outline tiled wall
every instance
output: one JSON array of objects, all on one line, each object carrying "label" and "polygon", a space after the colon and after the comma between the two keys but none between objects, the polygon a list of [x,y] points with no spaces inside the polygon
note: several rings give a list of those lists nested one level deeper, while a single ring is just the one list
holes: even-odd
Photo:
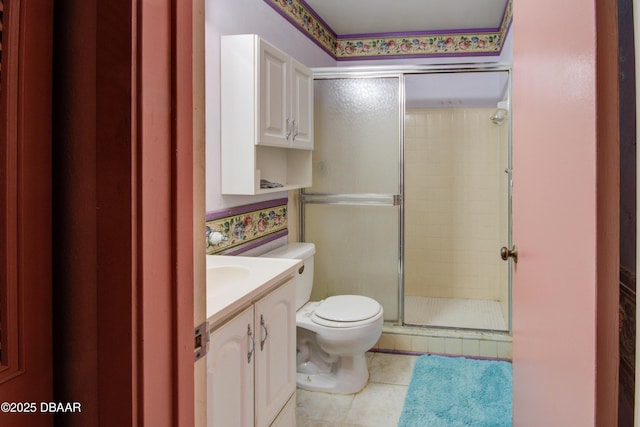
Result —
[{"label": "tiled wall", "polygon": [[511,336],[502,334],[495,334],[469,331],[469,332],[439,330],[420,328],[385,326],[383,333],[373,349],[384,351],[426,353],[436,354],[457,355],[487,358],[512,359],[512,343]]},{"label": "tiled wall", "polygon": [[458,298],[473,298],[503,301],[505,317],[508,299],[507,280],[507,265],[499,256],[500,247],[507,245],[507,187],[508,125],[497,126],[490,119],[496,108],[408,109],[405,119],[405,224],[405,291],[406,295]]}]

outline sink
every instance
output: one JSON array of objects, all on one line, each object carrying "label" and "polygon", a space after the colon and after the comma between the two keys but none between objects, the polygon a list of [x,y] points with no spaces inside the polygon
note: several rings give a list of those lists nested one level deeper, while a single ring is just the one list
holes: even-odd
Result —
[{"label": "sink", "polygon": [[268,258],[225,255],[206,255],[206,304],[207,318],[212,326],[223,320],[232,313],[251,302],[275,284],[289,277],[294,276],[297,270],[302,264],[302,260]]},{"label": "sink", "polygon": [[247,266],[231,265],[220,265],[207,268],[207,276],[206,280],[208,292],[217,293],[229,285],[239,284],[248,279],[250,275],[250,270]]}]

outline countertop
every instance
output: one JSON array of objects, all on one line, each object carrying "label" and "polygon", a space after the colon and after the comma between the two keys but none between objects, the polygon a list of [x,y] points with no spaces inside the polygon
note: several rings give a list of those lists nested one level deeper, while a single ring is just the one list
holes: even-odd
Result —
[{"label": "countertop", "polygon": [[[210,329],[215,328],[244,308],[286,281],[289,277],[294,277],[298,270],[303,264],[303,260],[293,259],[212,255],[206,255],[207,271],[206,313]],[[215,267],[243,267],[249,271],[236,270],[242,274],[230,274],[231,278],[224,283],[222,269],[216,271]],[[231,268],[230,271],[236,271]]]}]

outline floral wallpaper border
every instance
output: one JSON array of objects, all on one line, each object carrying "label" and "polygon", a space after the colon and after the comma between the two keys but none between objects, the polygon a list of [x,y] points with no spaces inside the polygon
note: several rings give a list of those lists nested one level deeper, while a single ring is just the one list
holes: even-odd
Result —
[{"label": "floral wallpaper border", "polygon": [[393,58],[415,56],[478,55],[498,55],[501,51],[503,42],[512,20],[512,6],[513,0],[508,0],[500,27],[493,31],[466,33],[452,31],[442,33],[378,34],[351,36],[339,36],[302,0],[263,0],[266,2],[331,55],[338,60],[366,59],[379,58]]},{"label": "floral wallpaper border", "polygon": [[267,3],[301,31],[309,37],[328,53],[335,57],[335,47],[337,44],[337,36],[333,30],[319,17],[311,7],[304,2],[299,0],[263,0]]},{"label": "floral wallpaper border", "polygon": [[[287,198],[232,208],[208,214],[205,223],[205,234],[206,254],[211,255],[229,251],[229,250],[269,236],[276,238],[288,234],[287,223]],[[210,236],[215,232],[219,232],[222,236],[222,240],[217,244],[211,243]]]}]

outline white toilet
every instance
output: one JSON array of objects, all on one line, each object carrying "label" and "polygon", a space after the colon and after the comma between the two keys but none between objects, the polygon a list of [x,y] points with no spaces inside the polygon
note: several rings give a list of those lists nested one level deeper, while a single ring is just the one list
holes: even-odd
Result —
[{"label": "white toilet", "polygon": [[349,295],[332,296],[317,302],[309,302],[313,283],[315,245],[311,243],[291,243],[262,255],[264,257],[302,259],[304,264],[296,278],[297,368],[297,387],[309,390],[348,394],[360,391],[367,383],[369,375],[365,354],[377,341],[381,335],[383,323],[383,308],[378,302],[365,296]]}]

